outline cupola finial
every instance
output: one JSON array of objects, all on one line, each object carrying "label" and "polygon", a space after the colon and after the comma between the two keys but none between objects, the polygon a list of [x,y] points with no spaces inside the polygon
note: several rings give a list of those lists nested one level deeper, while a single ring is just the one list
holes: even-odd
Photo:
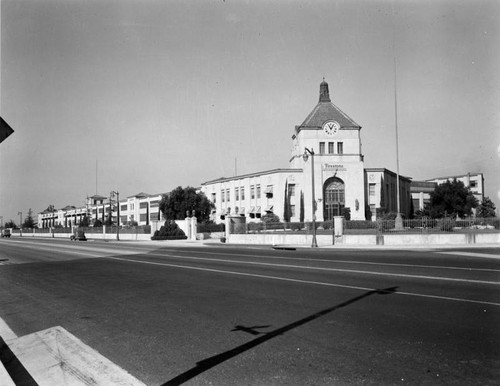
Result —
[{"label": "cupola finial", "polygon": [[323,81],[320,85],[320,93],[319,102],[331,102],[329,94],[329,90],[328,83],[326,82],[324,77],[323,76]]}]

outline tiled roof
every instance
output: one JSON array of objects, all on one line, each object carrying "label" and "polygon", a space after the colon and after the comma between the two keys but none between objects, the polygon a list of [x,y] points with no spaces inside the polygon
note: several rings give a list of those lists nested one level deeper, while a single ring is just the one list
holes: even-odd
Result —
[{"label": "tiled roof", "polygon": [[335,105],[331,102],[328,84],[323,77],[323,81],[320,85],[320,94],[318,103],[300,126],[296,127],[296,131],[298,132],[303,128],[321,128],[324,123],[329,120],[334,120],[338,122],[342,128],[362,128]]},{"label": "tiled roof", "polygon": [[331,102],[319,102],[307,117],[304,121],[298,128],[299,129],[306,127],[311,127],[320,128],[326,120],[334,120],[338,122],[341,127],[349,127],[360,128],[360,126]]}]

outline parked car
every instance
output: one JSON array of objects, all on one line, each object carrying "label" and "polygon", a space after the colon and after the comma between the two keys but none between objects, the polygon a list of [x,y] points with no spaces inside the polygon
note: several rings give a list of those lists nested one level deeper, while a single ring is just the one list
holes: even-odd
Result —
[{"label": "parked car", "polygon": [[76,229],[72,235],[70,236],[70,240],[81,241],[86,241],[87,239],[83,230],[84,229]]},{"label": "parked car", "polygon": [[6,237],[10,238],[11,234],[11,233],[10,229],[3,229],[1,232],[1,238]]}]

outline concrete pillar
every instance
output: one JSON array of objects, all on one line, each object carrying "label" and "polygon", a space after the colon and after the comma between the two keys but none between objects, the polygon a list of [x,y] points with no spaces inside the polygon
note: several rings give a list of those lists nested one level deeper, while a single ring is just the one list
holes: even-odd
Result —
[{"label": "concrete pillar", "polygon": [[196,241],[197,229],[197,218],[193,216],[192,218],[191,216],[191,227],[190,225],[191,231],[190,230],[191,235],[190,240]]},{"label": "concrete pillar", "polygon": [[342,216],[334,216],[334,233],[333,244],[342,244],[343,242],[343,235],[344,231],[343,227],[344,217]]},{"label": "concrete pillar", "polygon": [[229,242],[229,240],[231,233],[231,221],[229,216],[227,214],[225,217],[225,237],[227,242]]}]

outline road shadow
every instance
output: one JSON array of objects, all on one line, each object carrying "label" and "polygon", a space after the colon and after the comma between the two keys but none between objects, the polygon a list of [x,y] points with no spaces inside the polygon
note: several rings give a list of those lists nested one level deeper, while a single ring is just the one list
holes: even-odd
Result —
[{"label": "road shadow", "polygon": [[[289,324],[264,334],[244,344],[222,353],[203,360],[196,363],[196,366],[168,381],[160,386],[173,386],[180,385],[192,379],[202,373],[236,356],[268,341],[291,330],[303,325],[339,309],[347,306],[353,303],[375,294],[384,295],[396,293],[398,287],[389,287],[391,288],[379,289],[366,292],[361,295],[329,308],[325,309]],[[249,332],[249,329],[255,335],[255,327],[269,327],[267,326],[256,326],[252,327],[236,326],[232,331],[242,331]]]}]

